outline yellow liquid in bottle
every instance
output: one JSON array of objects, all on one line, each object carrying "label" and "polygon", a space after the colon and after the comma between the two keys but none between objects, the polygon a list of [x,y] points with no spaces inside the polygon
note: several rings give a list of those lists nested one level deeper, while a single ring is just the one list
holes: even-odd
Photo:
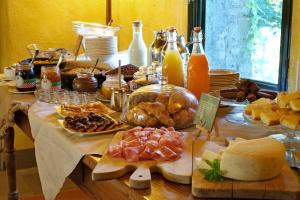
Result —
[{"label": "yellow liquid in bottle", "polygon": [[172,84],[177,86],[184,87],[184,82],[183,67],[183,63],[180,55],[178,51],[176,50],[168,50],[164,58],[162,68],[162,75],[166,77],[168,81],[169,84]]}]

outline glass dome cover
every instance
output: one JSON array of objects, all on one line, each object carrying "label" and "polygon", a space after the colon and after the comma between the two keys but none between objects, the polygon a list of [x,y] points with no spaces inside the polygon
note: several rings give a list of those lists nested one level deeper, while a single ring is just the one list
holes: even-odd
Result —
[{"label": "glass dome cover", "polygon": [[162,126],[169,127],[174,127],[177,129],[181,129],[189,127],[193,124],[193,122],[198,104],[198,101],[194,95],[184,88],[176,86],[169,84],[154,84],[152,85],[144,86],[133,92],[128,98],[125,105],[121,116],[123,120],[132,125],[138,126],[149,127],[158,127]]}]

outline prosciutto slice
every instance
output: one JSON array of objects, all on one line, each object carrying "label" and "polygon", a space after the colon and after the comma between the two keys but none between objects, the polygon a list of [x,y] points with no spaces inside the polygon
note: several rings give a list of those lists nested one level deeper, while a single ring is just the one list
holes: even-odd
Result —
[{"label": "prosciutto slice", "polygon": [[108,155],[115,158],[122,158],[129,162],[136,162],[140,161],[151,160],[172,161],[178,159],[183,151],[183,135],[172,127],[167,128],[163,127],[159,129],[149,127],[145,128],[139,127],[134,128],[123,132],[122,139],[118,144],[109,146],[108,151]]}]

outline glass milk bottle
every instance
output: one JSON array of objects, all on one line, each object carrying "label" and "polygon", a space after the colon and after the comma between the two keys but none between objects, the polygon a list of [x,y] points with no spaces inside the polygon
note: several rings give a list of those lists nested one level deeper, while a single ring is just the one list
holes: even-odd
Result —
[{"label": "glass milk bottle", "polygon": [[162,66],[162,75],[167,79],[168,83],[172,84],[177,86],[184,87],[184,79],[183,66],[183,62],[180,54],[177,47],[177,33],[175,28],[170,28],[167,33],[167,49],[164,58]]},{"label": "glass milk bottle", "polygon": [[134,65],[137,66],[147,66],[147,48],[143,39],[142,34],[142,23],[139,21],[135,21],[132,23],[133,33],[133,38],[129,47],[128,52],[129,59],[129,63]]}]

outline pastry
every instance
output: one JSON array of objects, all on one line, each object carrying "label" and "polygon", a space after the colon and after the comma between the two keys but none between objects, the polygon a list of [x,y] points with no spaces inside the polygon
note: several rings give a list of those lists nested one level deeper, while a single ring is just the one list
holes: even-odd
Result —
[{"label": "pastry", "polygon": [[63,124],[64,124],[65,128],[71,129],[80,132],[85,133],[89,133],[113,129],[116,125],[121,125],[121,123],[120,123],[108,116],[99,114],[90,113],[86,116],[82,115],[69,116],[65,117]]},{"label": "pastry", "polygon": [[136,107],[130,110],[126,113],[127,119],[130,122],[134,123],[135,125],[144,126],[151,126],[149,127],[155,126],[158,122],[158,120],[154,117],[150,116],[143,110],[140,108]]},{"label": "pastry", "polygon": [[291,100],[289,103],[290,106],[293,111],[300,111],[300,99],[294,99],[296,100]]},{"label": "pastry", "polygon": [[299,117],[298,117],[294,115],[286,115],[282,116],[280,120],[280,124],[290,129],[294,129],[294,131],[297,127],[299,122]]},{"label": "pastry", "polygon": [[272,111],[272,105],[270,104],[266,104],[264,105],[257,105],[252,108],[252,117],[254,120],[258,120],[262,119],[260,117],[262,112],[265,112]]},{"label": "pastry", "polygon": [[158,96],[160,94],[156,92],[149,92],[145,93],[143,92],[139,92],[141,93],[132,94],[129,98],[129,107],[130,109],[136,106],[141,102],[154,102]]},{"label": "pastry", "polygon": [[173,117],[174,123],[176,128],[177,127],[184,127],[188,126],[192,123],[195,116],[196,112],[194,109],[190,108],[182,110],[181,110],[178,112],[172,115]]},{"label": "pastry", "polygon": [[280,108],[289,108],[290,105],[289,104],[291,100],[300,99],[300,92],[289,93],[285,92],[280,92],[277,97],[277,102]]},{"label": "pastry", "polygon": [[279,108],[275,111],[278,115],[280,119],[282,116],[289,114],[287,113],[289,113],[289,109],[287,108]]},{"label": "pastry", "polygon": [[170,95],[169,102],[167,108],[168,112],[171,114],[173,114],[184,108],[185,108],[186,104],[186,101],[184,95],[180,93],[174,93]]},{"label": "pastry", "polygon": [[160,123],[168,127],[174,126],[174,122],[172,118],[170,116],[165,107],[162,103],[158,102],[142,102],[138,105],[138,109],[139,108],[143,110],[149,115],[156,117]]},{"label": "pastry", "polygon": [[276,112],[272,111],[263,111],[260,115],[261,121],[265,124],[269,126],[276,125],[280,123],[280,117]]},{"label": "pastry", "polygon": [[156,99],[156,101],[162,103],[167,109],[168,106],[170,94],[168,93],[161,93],[161,95],[160,93]]}]

